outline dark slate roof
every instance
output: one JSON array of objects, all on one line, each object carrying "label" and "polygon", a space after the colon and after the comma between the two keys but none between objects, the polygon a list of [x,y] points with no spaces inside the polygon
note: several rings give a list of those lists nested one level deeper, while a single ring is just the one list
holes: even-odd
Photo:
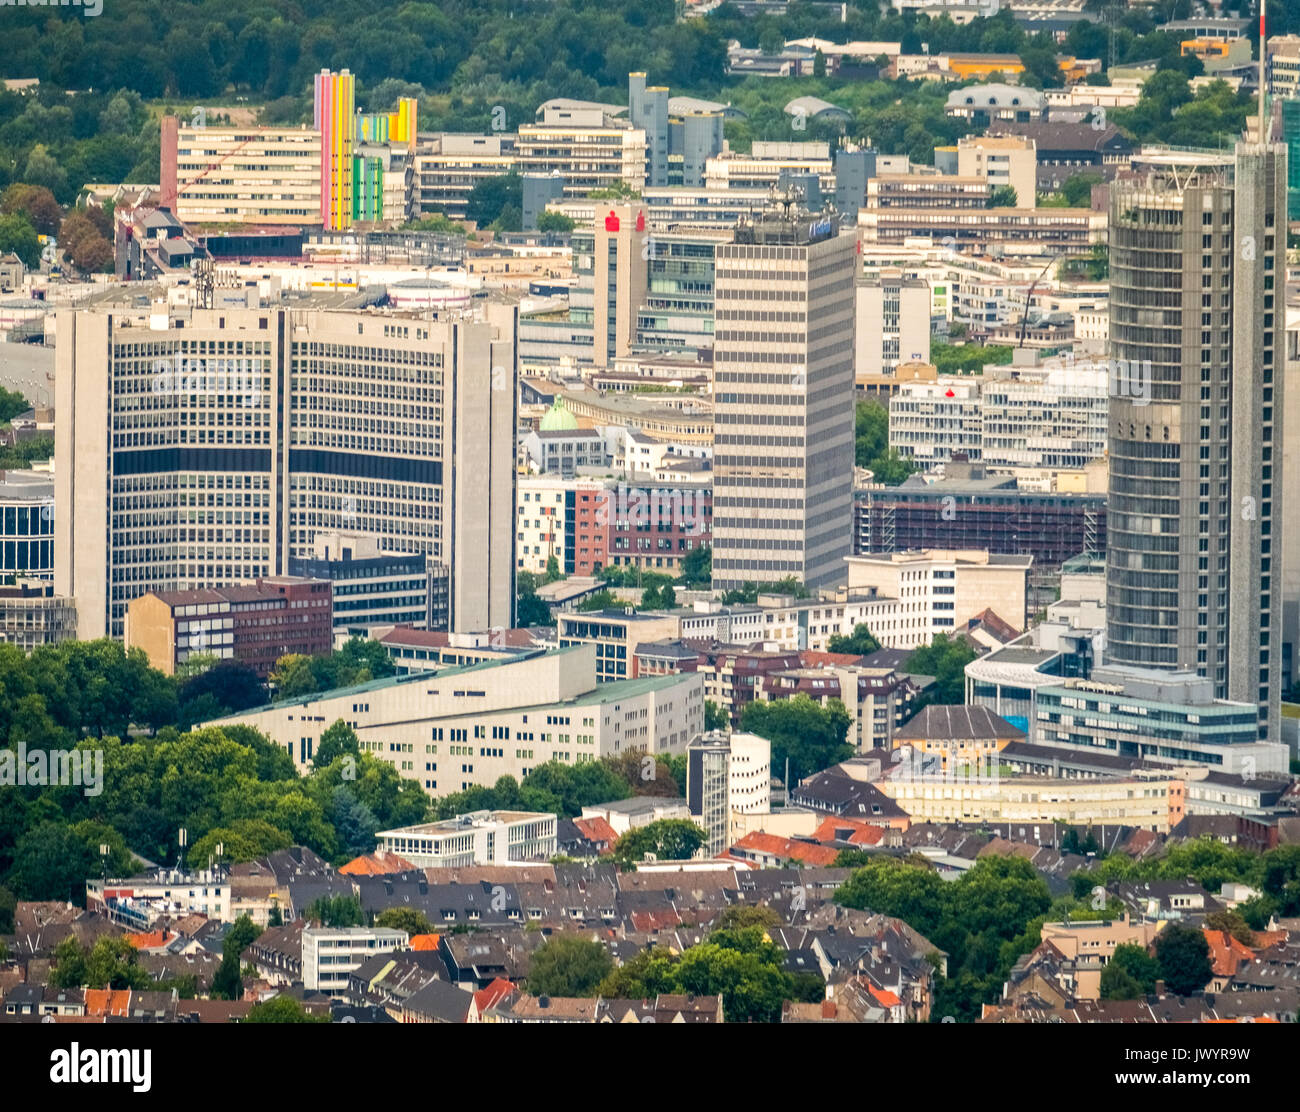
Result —
[{"label": "dark slate roof", "polygon": [[958,705],[929,705],[894,733],[896,743],[912,740],[948,741],[1009,739],[1013,741],[1025,740],[1027,734],[985,707]]}]

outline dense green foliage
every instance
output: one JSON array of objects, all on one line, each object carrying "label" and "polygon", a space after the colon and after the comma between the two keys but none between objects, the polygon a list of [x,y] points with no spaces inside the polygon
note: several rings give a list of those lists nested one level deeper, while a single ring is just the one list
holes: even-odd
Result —
[{"label": "dense green foliage", "polygon": [[692,821],[681,819],[660,819],[639,827],[633,827],[620,837],[614,846],[613,860],[624,867],[634,867],[646,859],[647,854],[652,854],[656,860],[689,860],[707,841],[707,833]]},{"label": "dense green foliage", "polygon": [[965,666],[976,658],[976,652],[967,641],[936,633],[929,645],[913,651],[903,669],[910,674],[935,677],[935,683],[923,696],[923,702],[953,705],[964,703],[965,679]]},{"label": "dense green foliage", "polygon": [[851,718],[840,700],[832,699],[824,706],[802,693],[788,699],[773,701],[755,700],[748,703],[741,714],[741,729],[768,739],[771,743],[771,760],[774,773],[784,776],[785,762],[789,761],[790,778],[793,783],[852,756],[854,750],[845,741]]},{"label": "dense green foliage", "polygon": [[332,1018],[328,1015],[310,1015],[299,1002],[292,997],[280,995],[254,1005],[242,1022],[247,1023],[329,1023]]},{"label": "dense green foliage", "polygon": [[827,648],[829,652],[864,656],[877,651],[882,647],[865,624],[856,624],[851,635],[834,635],[827,641]]},{"label": "dense green foliage", "polygon": [[855,423],[855,462],[857,466],[869,469],[874,473],[876,481],[889,485],[897,485],[918,469],[911,460],[902,457],[888,445],[888,412],[884,405],[875,401],[857,402]]},{"label": "dense green foliage", "polygon": [[378,641],[354,636],[345,643],[342,649],[327,656],[307,656],[291,654],[279,658],[269,678],[277,701],[308,696],[319,692],[357,685],[392,675],[395,670],[393,663],[384,647]]},{"label": "dense green foliage", "polygon": [[[330,860],[373,848],[374,830],[423,820],[429,809],[425,793],[386,763],[350,751],[301,778],[286,751],[249,726],[229,725],[179,732],[175,724],[183,709],[176,680],[149,667],[142,653],[109,641],[63,643],[35,650],[28,657],[12,646],[0,646],[0,726],[9,748],[48,751],[76,749],[102,755],[102,790],[89,795],[85,785],[48,786],[38,791],[23,785],[0,786],[0,881],[22,899],[83,900],[85,879],[103,870],[120,875],[133,868],[132,849],[155,861],[175,861],[179,828],[189,833],[188,862],[206,867],[221,842],[225,863],[247,860],[295,843],[306,845]],[[99,846],[108,844],[109,856],[101,861]]]},{"label": "dense green foliage", "polygon": [[[1261,895],[1240,905],[1237,910],[1242,920],[1253,930],[1264,930],[1271,916],[1285,917],[1300,914],[1300,845],[1280,846],[1261,854],[1240,846],[1228,846],[1209,836],[1171,846],[1166,853],[1152,860],[1136,861],[1122,854],[1111,854],[1086,873],[1076,873],[1071,878],[1074,894],[1081,899],[1093,886],[1114,881],[1177,880],[1191,877],[1208,890],[1218,892],[1226,882],[1241,882],[1259,890]],[[1216,929],[1232,929],[1232,925],[1226,922]]]},{"label": "dense green foliage", "polygon": [[721,922],[706,941],[674,956],[664,947],[645,950],[612,971],[596,989],[602,997],[618,999],[648,999],[662,993],[686,993],[721,996],[725,1020],[730,1023],[778,1022],[785,1000],[814,1002],[823,998],[826,990],[820,977],[786,972],[784,966],[785,951],[764,938],[764,924],[734,926]]},{"label": "dense green foliage", "polygon": [[533,769],[522,783],[507,775],[499,778],[493,787],[474,786],[464,791],[443,796],[433,802],[433,811],[439,819],[475,810],[512,809],[548,811],[570,818],[580,815],[583,807],[643,795],[676,797],[685,789],[684,757],[678,766],[660,756],[651,760],[643,750],[630,750],[617,756],[571,765],[557,761],[546,762]]},{"label": "dense green foliage", "polygon": [[592,994],[613,969],[613,960],[607,947],[601,943],[573,934],[555,934],[531,956],[526,988],[534,996],[546,995],[558,997],[586,997]]},{"label": "dense green foliage", "polygon": [[939,374],[979,373],[986,364],[1005,365],[1011,363],[1014,349],[1008,345],[983,345],[972,343],[955,345],[933,342],[931,346],[930,362],[934,364]]},{"label": "dense green foliage", "polygon": [[981,1004],[998,999],[1007,973],[1016,959],[1038,944],[1040,928],[1052,904],[1046,883],[1029,862],[1012,856],[982,857],[955,881],[945,881],[929,865],[889,858],[877,860],[854,872],[834,897],[842,905],[899,917],[948,954],[947,977],[940,981],[935,1002],[936,1019],[948,1014],[962,1020],[977,1018]]},{"label": "dense green foliage", "polygon": [[1206,937],[1201,930],[1172,923],[1157,935],[1154,944],[1155,957],[1160,977],[1169,991],[1177,995],[1188,995],[1202,990],[1211,978],[1213,971]]}]

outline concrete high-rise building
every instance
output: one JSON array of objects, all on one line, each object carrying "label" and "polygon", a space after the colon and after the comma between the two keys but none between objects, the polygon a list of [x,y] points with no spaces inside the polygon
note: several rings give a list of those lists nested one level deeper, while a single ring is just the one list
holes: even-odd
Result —
[{"label": "concrete high-rise building", "polygon": [[551,101],[539,106],[536,123],[519,126],[515,148],[519,173],[558,174],[564,179],[565,198],[580,198],[595,190],[624,186],[638,194],[645,186],[646,164],[646,132],[599,105]]},{"label": "concrete high-rise building", "polygon": [[814,218],[801,208],[773,208],[737,226],[734,242],[716,247],[714,363],[715,398],[713,565],[714,587],[733,588],[747,581],[772,582],[791,576],[813,590],[845,580],[845,559],[851,554],[852,482],[854,459],[854,315],[855,238],[840,229],[838,217]]},{"label": "concrete high-rise building", "polygon": [[858,284],[856,288],[856,332],[855,375],[893,375],[901,362],[929,362],[931,299],[930,287],[924,280],[905,277],[900,270],[882,272],[878,277]]},{"label": "concrete high-rise building", "polygon": [[571,295],[570,321],[590,325],[593,335],[591,359],[596,367],[606,367],[617,357],[627,355],[636,337],[637,314],[646,294],[647,262],[652,243],[646,232],[645,210],[642,206],[601,202],[598,206],[594,230],[574,233],[571,240],[574,257],[574,270],[580,282]]},{"label": "concrete high-rise building", "polygon": [[175,117],[167,117],[162,132],[163,193],[178,220],[191,224],[316,225],[321,219],[321,138],[318,130],[303,128],[250,128],[203,126],[179,126]]},{"label": "concrete high-rise building", "polygon": [[679,120],[670,120],[670,156],[679,155],[681,159],[681,187],[703,188],[708,160],[716,155],[724,148],[724,118],[722,113],[717,111],[696,111],[683,113]]},{"label": "concrete high-rise building", "polygon": [[1280,144],[1260,141],[1257,132],[1230,156],[1167,155],[1149,160],[1151,169],[1113,185],[1110,216],[1110,345],[1113,383],[1110,410],[1107,575],[1107,662],[1198,673],[1212,680],[1215,698],[1257,705],[1260,740],[1277,740],[1282,649],[1282,562],[1287,539],[1280,532],[1284,346],[1286,149]]},{"label": "concrete high-rise building", "polygon": [[345,69],[338,73],[324,69],[314,77],[314,127],[320,137],[320,217],[325,230],[339,230],[351,226],[352,220],[354,158],[357,124],[355,105],[355,78]]},{"label": "concrete high-rise building", "polygon": [[656,187],[668,185],[669,135],[669,89],[663,86],[647,87],[647,74],[641,72],[629,74],[629,118],[633,127],[642,129],[645,133],[646,171],[645,184]]},{"label": "concrete high-rise building", "polygon": [[708,834],[708,840],[704,848],[710,857],[722,853],[733,841],[733,814],[766,814],[770,811],[771,745],[768,740],[753,734],[714,731],[694,737],[687,749],[687,803],[691,814]]},{"label": "concrete high-rise building", "polygon": [[288,573],[291,558],[312,558],[318,532],[342,532],[375,538],[388,552],[420,553],[451,569],[449,627],[458,631],[511,625],[514,591],[516,308],[489,301],[478,320],[427,320],[417,316],[271,308],[60,312],[57,323],[57,387],[55,567],[58,592],[75,598],[81,637],[122,636],[127,603],[146,592],[228,586]]},{"label": "concrete high-rise building", "polygon": [[557,173],[550,174],[523,174],[521,186],[522,198],[522,226],[524,231],[537,231],[539,218],[549,202],[560,199],[563,195],[564,179]]}]

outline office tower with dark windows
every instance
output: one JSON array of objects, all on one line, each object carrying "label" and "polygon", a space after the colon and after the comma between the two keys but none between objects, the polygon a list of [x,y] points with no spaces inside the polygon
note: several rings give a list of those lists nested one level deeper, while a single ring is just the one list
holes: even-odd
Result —
[{"label": "office tower with dark windows", "polygon": [[787,200],[736,226],[734,242],[718,245],[715,255],[715,388],[713,586],[728,590],[751,580],[762,585],[791,577],[814,589],[844,581],[851,548],[852,488],[854,457],[854,308],[855,238],[834,215],[814,215]]},{"label": "office tower with dark windows", "polygon": [[1278,741],[1281,646],[1281,563],[1285,538],[1279,535],[1285,306],[1286,152],[1282,144],[1258,142],[1259,129],[1231,155],[1157,154],[1112,187],[1109,230],[1111,375],[1107,563],[1107,661],[1115,664],[1198,673],[1212,680],[1215,697],[1258,706],[1258,737]]},{"label": "office tower with dark windows", "polygon": [[512,624],[517,353],[515,307],[487,301],[478,319],[425,319],[420,316],[303,309],[165,309],[60,312],[57,324],[57,383],[55,577],[58,591],[75,599],[81,637],[123,636],[127,604],[144,593],[223,587],[289,573],[291,561],[312,559],[322,533],[344,533],[372,539],[387,553],[419,554],[450,569],[449,626],[459,632]]}]

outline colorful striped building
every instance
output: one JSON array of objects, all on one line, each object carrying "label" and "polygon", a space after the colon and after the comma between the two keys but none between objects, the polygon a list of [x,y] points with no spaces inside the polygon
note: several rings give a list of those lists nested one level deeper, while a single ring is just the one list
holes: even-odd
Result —
[{"label": "colorful striped building", "polygon": [[354,148],[357,130],[357,115],[355,109],[355,78],[345,69],[338,73],[323,69],[315,78],[314,125],[321,135],[321,220],[325,230],[341,230],[351,225],[353,217]]}]

